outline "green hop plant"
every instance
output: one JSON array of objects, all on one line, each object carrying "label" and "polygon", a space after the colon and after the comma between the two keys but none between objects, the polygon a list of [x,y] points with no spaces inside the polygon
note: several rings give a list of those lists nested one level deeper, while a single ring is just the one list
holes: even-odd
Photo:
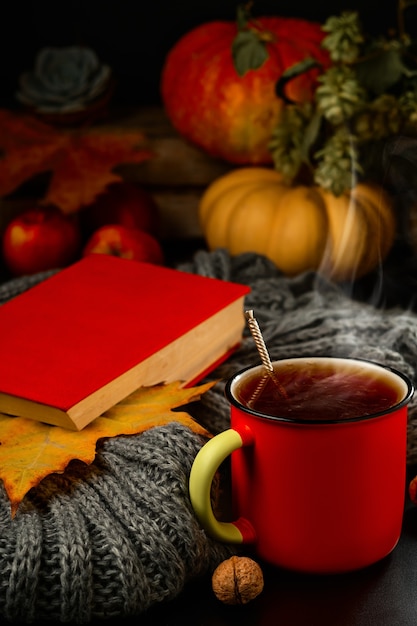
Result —
[{"label": "green hop plant", "polygon": [[309,123],[312,109],[311,103],[303,103],[305,104],[289,106],[284,109],[282,123],[276,126],[273,132],[269,146],[272,156],[275,168],[283,175],[283,179],[287,182],[291,182],[295,177],[307,155],[304,146],[307,127]]},{"label": "green hop plant", "polygon": [[353,116],[363,105],[367,98],[365,89],[360,85],[352,68],[348,66],[341,65],[332,67],[318,78],[319,84],[315,95],[318,109],[329,122],[335,125],[342,123]]},{"label": "green hop plant", "polygon": [[[399,36],[395,38],[364,38],[357,12],[344,12],[339,16],[332,16],[323,24],[324,38],[322,44],[329,52],[331,63],[318,77],[313,102],[307,107],[297,103],[289,104],[272,135],[270,147],[275,168],[284,174],[286,181],[291,182],[309,173],[311,181],[338,195],[352,187],[358,180],[380,178],[380,156],[382,143],[401,134],[417,136],[417,41],[410,38],[404,31],[404,23],[399,19]],[[288,69],[277,83],[277,94],[291,80],[317,66],[315,59],[308,58]],[[403,18],[403,10],[417,0],[399,0],[399,17]]]},{"label": "green hop plant", "polygon": [[333,16],[328,19],[322,27],[322,30],[329,34],[322,40],[322,46],[329,51],[330,57],[334,62],[351,63],[359,56],[364,39],[357,12],[344,12],[339,16]]},{"label": "green hop plant", "polygon": [[363,171],[359,161],[359,148],[357,139],[353,136],[348,127],[341,127],[329,138],[322,148],[314,154],[317,163],[314,174],[314,181],[319,185],[326,189],[331,189],[335,195],[340,195],[347,189],[354,185]]}]

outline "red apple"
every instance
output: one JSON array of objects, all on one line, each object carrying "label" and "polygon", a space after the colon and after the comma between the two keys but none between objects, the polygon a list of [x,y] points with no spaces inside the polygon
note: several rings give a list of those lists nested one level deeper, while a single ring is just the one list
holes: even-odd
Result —
[{"label": "red apple", "polygon": [[124,226],[116,224],[105,225],[95,231],[88,240],[83,250],[83,256],[93,253],[97,253],[108,254],[138,261],[143,261],[162,265],[164,261],[162,248],[157,239],[152,235],[142,230],[134,228],[128,228]]},{"label": "red apple", "polygon": [[3,257],[7,267],[12,275],[19,276],[63,267],[74,261],[80,247],[81,236],[76,216],[67,216],[58,209],[53,207],[36,207],[25,211],[11,220],[5,230],[2,241],[2,247]]},{"label": "red apple", "polygon": [[83,231],[89,235],[99,227],[109,224],[119,224],[129,228],[139,228],[156,236],[158,224],[158,207],[152,196],[141,187],[127,182],[121,182],[110,185],[105,192],[99,195],[94,203],[82,209],[80,213]]}]

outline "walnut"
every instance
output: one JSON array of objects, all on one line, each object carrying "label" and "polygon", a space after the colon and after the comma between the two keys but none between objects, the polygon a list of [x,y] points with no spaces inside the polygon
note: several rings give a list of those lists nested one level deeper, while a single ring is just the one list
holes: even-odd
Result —
[{"label": "walnut", "polygon": [[264,585],[263,573],[259,565],[253,560],[247,557],[233,556],[219,564],[212,576],[212,586],[215,596],[222,602],[229,605],[246,604],[255,598],[262,592]]}]

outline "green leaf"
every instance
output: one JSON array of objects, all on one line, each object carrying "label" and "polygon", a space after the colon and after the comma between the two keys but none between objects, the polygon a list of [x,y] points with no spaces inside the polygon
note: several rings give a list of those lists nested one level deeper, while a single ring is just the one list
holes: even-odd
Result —
[{"label": "green leaf", "polygon": [[316,111],[313,115],[305,129],[303,140],[301,145],[302,159],[305,163],[310,164],[310,159],[311,149],[318,140],[323,120],[323,117],[320,112]]},{"label": "green leaf", "polygon": [[262,66],[262,64],[268,59],[268,52],[266,48],[266,44],[260,40],[259,36],[253,30],[240,30],[234,39],[232,45],[232,55],[236,71],[241,76],[251,69],[255,70]]},{"label": "green leaf", "polygon": [[408,77],[417,73],[410,70],[405,64],[402,57],[402,51],[400,47],[391,47],[387,49],[382,49],[376,54],[364,60],[356,65],[356,71],[359,82],[367,89],[374,94],[379,95],[384,93],[392,88],[404,77]]}]

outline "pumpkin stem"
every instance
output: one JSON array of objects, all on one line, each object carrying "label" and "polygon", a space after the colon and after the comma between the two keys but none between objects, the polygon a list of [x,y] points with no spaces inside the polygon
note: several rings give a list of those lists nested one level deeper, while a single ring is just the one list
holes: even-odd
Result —
[{"label": "pumpkin stem", "polygon": [[251,19],[251,11],[253,4],[253,0],[244,4],[237,5],[237,9],[236,16],[237,27],[239,31],[245,29],[248,25],[248,24]]},{"label": "pumpkin stem", "polygon": [[275,88],[276,95],[280,98],[287,104],[295,104],[297,103],[286,95],[286,90],[288,83],[298,76],[318,67],[323,68],[322,64],[312,57],[308,57],[295,64],[283,72],[283,73],[276,83]]},{"label": "pumpkin stem", "polygon": [[275,40],[275,36],[270,32],[262,29],[262,25],[251,17],[251,10],[253,2],[249,2],[238,6],[237,11],[237,27],[238,31],[232,43],[232,55],[235,68],[240,77],[251,69],[255,70],[262,66],[269,56],[267,51],[266,44]]}]

